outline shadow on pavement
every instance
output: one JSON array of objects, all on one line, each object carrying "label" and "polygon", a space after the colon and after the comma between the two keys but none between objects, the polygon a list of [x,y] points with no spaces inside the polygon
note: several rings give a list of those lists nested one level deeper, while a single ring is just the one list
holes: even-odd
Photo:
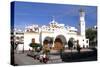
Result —
[{"label": "shadow on pavement", "polygon": [[77,53],[79,52],[74,52],[66,53],[62,53],[61,56],[62,61],[67,62],[74,62],[87,61],[96,61],[97,59],[97,49],[95,48],[90,48],[94,51],[88,51]]}]

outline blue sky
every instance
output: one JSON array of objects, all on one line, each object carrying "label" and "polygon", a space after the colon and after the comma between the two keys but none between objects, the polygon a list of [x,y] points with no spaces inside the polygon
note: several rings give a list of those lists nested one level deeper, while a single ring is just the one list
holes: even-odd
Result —
[{"label": "blue sky", "polygon": [[46,25],[48,25],[49,22],[52,21],[52,16],[54,16],[56,21],[60,23],[65,23],[63,24],[73,26],[77,28],[78,28],[79,22],[79,10],[82,9],[84,10],[86,15],[85,18],[86,24],[86,28],[91,27],[97,24],[97,7],[95,6],[87,6],[77,5],[73,5],[69,4],[71,5],[65,4],[58,4],[42,3],[26,2],[17,2],[19,1],[13,3],[15,3],[14,12],[15,10],[14,15],[14,24],[16,28],[19,28],[24,29],[26,25],[28,25],[37,24],[41,26],[45,24]]}]

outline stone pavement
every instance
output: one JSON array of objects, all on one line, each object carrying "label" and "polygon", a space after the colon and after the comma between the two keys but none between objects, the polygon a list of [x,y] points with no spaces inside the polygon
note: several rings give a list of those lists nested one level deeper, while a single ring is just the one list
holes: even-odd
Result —
[{"label": "stone pavement", "polygon": [[[29,56],[28,57],[26,53],[22,54],[20,53],[18,54],[19,53],[15,54],[15,64],[20,65],[33,65],[40,64],[45,64],[40,62],[40,61],[33,58]],[[47,64],[56,63],[61,63],[62,62],[62,58],[61,60],[60,55],[50,55],[50,57],[49,55],[50,59],[47,63]]]},{"label": "stone pavement", "polygon": [[31,57],[29,57],[25,54],[15,54],[15,64],[20,65],[29,65],[41,63],[37,60],[35,60]]},{"label": "stone pavement", "polygon": [[[44,64],[38,61],[40,60],[35,60],[35,59],[29,56],[27,56],[27,53],[30,51],[27,51],[23,53],[19,52],[20,53],[15,53],[15,64],[20,65],[31,65],[42,64]],[[62,63],[63,62],[61,58],[60,57],[59,53],[56,52],[58,51],[51,51],[50,55],[49,56],[50,59],[47,64],[58,63]],[[70,52],[74,52],[74,53],[78,51],[74,49],[72,50],[67,49],[63,52],[69,53]],[[85,52],[92,51],[91,49],[81,49],[81,52]]]}]

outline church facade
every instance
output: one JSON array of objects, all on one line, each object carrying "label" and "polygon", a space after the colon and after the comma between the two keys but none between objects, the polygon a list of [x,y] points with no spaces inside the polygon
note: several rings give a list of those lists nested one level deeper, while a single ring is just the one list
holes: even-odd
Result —
[{"label": "church facade", "polygon": [[43,45],[43,42],[46,40],[48,40],[48,43],[50,46],[51,47],[55,49],[56,49],[57,44],[56,46],[55,43],[56,42],[61,41],[61,43],[60,47],[64,47],[67,48],[68,46],[69,39],[70,40],[72,40],[74,45],[72,46],[75,47],[76,47],[77,43],[77,40],[81,48],[82,47],[88,47],[89,45],[89,39],[86,38],[85,31],[85,12],[82,10],[79,11],[80,15],[79,30],[74,27],[69,26],[65,26],[65,24],[58,24],[60,23],[56,22],[54,18],[53,19],[48,25],[44,25],[40,27],[37,25],[33,25],[25,27],[25,31],[23,37],[24,35],[24,50],[28,50],[32,48],[30,46],[29,48],[29,43],[31,43],[32,38],[34,38],[36,43],[41,43],[39,44]]}]

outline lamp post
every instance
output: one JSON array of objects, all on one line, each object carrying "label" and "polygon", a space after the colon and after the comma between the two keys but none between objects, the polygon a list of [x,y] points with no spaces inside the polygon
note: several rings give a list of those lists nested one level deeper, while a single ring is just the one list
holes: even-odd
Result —
[{"label": "lamp post", "polygon": [[39,39],[41,46],[42,44],[42,29],[39,29],[39,33],[40,35]]},{"label": "lamp post", "polygon": [[23,44],[23,54],[24,52],[24,42]]},{"label": "lamp post", "polygon": [[[20,39],[22,39],[23,49],[23,51],[22,51],[24,54],[24,36]],[[23,33],[23,35],[24,35],[24,34]]]}]

